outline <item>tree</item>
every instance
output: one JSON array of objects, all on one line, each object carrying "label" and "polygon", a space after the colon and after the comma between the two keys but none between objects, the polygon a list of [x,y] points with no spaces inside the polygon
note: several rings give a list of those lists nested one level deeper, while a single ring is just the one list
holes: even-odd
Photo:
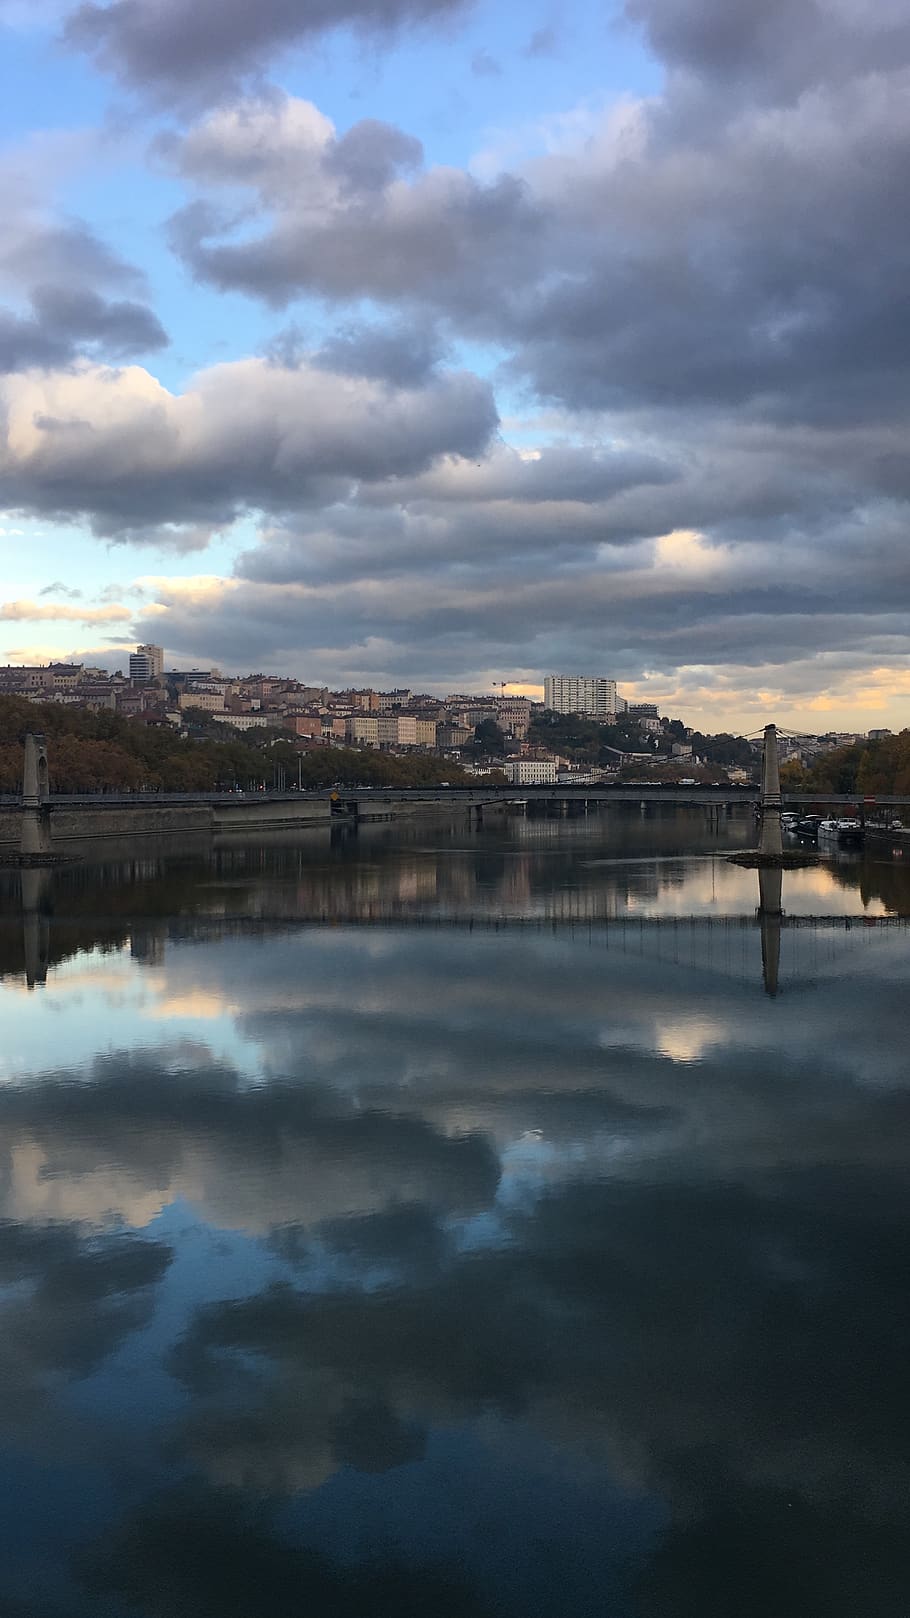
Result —
[{"label": "tree", "polygon": [[499,724],[492,718],[482,720],[475,728],[473,748],[475,753],[491,756],[502,756],[505,745],[505,740],[503,731]]},{"label": "tree", "polygon": [[799,792],[808,791],[810,784],[810,774],[797,759],[790,759],[783,762],[780,766],[779,775],[781,787],[786,790]]}]

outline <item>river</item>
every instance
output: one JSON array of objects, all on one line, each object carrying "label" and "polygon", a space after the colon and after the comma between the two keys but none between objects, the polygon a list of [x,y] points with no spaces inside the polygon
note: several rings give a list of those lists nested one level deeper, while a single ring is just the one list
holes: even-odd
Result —
[{"label": "river", "polygon": [[905,1618],[910,1581],[906,1361],[910,1262],[908,1005],[910,846],[882,841],[784,875],[780,906],[724,854],[755,841],[750,814],[624,807],[564,818],[539,814],[372,825],[219,845],[96,849],[53,871],[0,871],[0,1483],[5,1527],[0,1600],[3,1618],[816,1618]]}]

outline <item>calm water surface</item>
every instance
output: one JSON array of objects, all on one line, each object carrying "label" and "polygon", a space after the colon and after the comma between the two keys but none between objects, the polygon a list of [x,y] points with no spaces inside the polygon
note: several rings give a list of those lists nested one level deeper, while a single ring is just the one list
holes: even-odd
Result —
[{"label": "calm water surface", "polygon": [[112,850],[55,872],[0,872],[0,1486],[4,1529],[0,1608],[5,1618],[738,1618],[904,1618],[910,1608],[907,1340],[910,1263],[908,1005],[910,858],[888,844],[783,877],[782,916],[757,916],[759,880],[722,856],[755,840],[749,817],[609,810],[586,818],[363,826],[357,835],[180,849]]}]

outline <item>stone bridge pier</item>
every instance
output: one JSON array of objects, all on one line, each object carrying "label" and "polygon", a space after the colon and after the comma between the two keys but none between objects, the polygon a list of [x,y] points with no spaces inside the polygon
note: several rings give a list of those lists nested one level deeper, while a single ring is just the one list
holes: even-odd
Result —
[{"label": "stone bridge pier", "polygon": [[782,856],[781,811],[781,800],[777,738],[777,729],[773,723],[764,727],[761,794],[761,825],[759,847],[760,854],[778,859]]},{"label": "stone bridge pier", "polygon": [[44,736],[28,733],[25,739],[22,824],[20,844],[20,855],[23,860],[38,862],[52,853],[52,846],[48,797],[49,784],[47,748]]}]

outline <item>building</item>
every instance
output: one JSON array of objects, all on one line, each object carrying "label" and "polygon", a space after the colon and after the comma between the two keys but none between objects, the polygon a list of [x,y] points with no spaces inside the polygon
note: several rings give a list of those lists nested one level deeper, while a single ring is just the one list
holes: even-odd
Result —
[{"label": "building", "polygon": [[380,713],[377,718],[379,745],[384,746],[405,746],[410,747],[418,745],[417,722],[416,716],[396,712]]},{"label": "building", "polygon": [[616,681],[600,677],[547,675],[544,684],[544,704],[547,709],[564,714],[576,714],[603,720],[611,720],[626,709],[626,702],[618,695]]},{"label": "building", "polygon": [[220,691],[189,690],[181,693],[179,699],[179,708],[183,711],[196,709],[210,713],[224,712],[225,706],[224,694]]},{"label": "building", "polygon": [[513,785],[557,784],[557,765],[555,760],[525,760],[508,761],[501,767],[507,778]]},{"label": "building", "polygon": [[152,643],[137,645],[136,652],[129,656],[129,676],[132,681],[144,684],[159,677],[163,674],[164,653],[162,648]]},{"label": "building", "polygon": [[117,712],[126,717],[135,717],[143,713],[154,711],[162,705],[163,693],[157,685],[125,685],[116,692],[115,703]]},{"label": "building", "polygon": [[370,688],[363,690],[350,690],[338,694],[338,699],[353,710],[370,713],[378,713],[380,708],[379,694]]},{"label": "building", "polygon": [[289,729],[296,735],[302,737],[321,737],[323,733],[323,722],[322,715],[295,715],[287,721]]},{"label": "building", "polygon": [[506,696],[495,700],[495,714],[501,726],[520,739],[527,736],[531,718],[531,704],[527,698]]},{"label": "building", "polygon": [[411,691],[406,688],[397,688],[391,691],[375,693],[380,713],[387,713],[400,708],[407,707],[411,698]]},{"label": "building", "polygon": [[211,717],[214,722],[227,725],[241,732],[263,727],[269,726],[272,722],[269,716],[257,713],[213,712]]},{"label": "building", "polygon": [[346,723],[346,737],[354,746],[369,747],[379,747],[379,718],[377,714],[369,713],[358,713],[350,716]]}]

